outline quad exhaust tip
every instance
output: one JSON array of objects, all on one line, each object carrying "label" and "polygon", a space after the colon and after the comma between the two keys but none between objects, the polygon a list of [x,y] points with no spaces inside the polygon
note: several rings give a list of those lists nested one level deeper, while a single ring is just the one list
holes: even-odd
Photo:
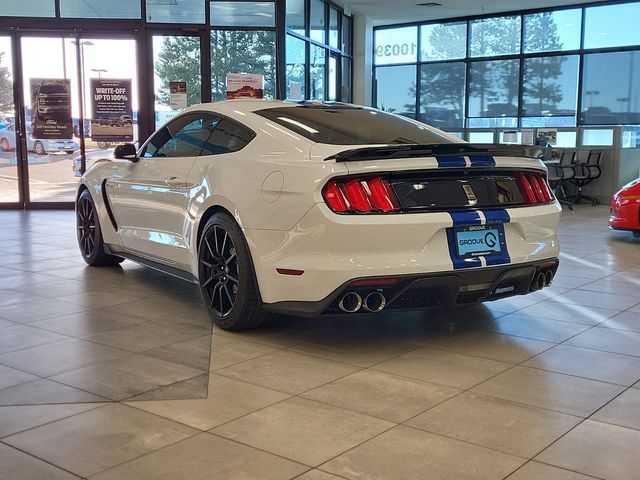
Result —
[{"label": "quad exhaust tip", "polygon": [[535,291],[540,290],[551,285],[554,277],[554,274],[552,270],[547,270],[543,272],[540,272],[535,276],[531,287],[531,291]]},{"label": "quad exhaust tip", "polygon": [[362,306],[363,302],[362,298],[358,293],[354,292],[349,292],[344,294],[340,300],[338,305],[341,311],[348,313],[354,313],[358,311]]},{"label": "quad exhaust tip", "polygon": [[364,309],[369,312],[374,313],[379,312],[383,310],[386,304],[386,299],[382,293],[378,292],[373,292],[367,295],[364,301]]}]

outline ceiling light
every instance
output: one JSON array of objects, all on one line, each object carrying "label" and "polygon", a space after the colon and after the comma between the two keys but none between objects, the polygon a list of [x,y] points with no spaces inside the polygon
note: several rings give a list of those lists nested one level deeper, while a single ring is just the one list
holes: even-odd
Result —
[{"label": "ceiling light", "polygon": [[418,6],[431,7],[435,7],[442,6],[442,4],[441,3],[433,2],[423,2],[425,3],[421,3],[415,4]]}]

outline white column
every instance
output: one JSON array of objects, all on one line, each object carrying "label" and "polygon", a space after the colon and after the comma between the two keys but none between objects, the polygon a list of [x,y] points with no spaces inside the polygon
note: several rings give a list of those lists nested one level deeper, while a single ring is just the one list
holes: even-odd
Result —
[{"label": "white column", "polygon": [[363,15],[354,15],[354,22],[353,45],[353,103],[372,106],[372,83],[373,33],[373,22],[371,18]]}]

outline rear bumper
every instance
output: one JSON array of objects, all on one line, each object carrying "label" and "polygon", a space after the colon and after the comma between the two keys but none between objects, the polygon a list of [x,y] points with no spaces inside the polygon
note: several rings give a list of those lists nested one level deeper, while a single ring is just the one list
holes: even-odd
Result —
[{"label": "rear bumper", "polygon": [[[558,204],[506,210],[507,220],[503,223],[507,255],[498,262],[486,261],[487,265],[460,265],[452,252],[449,234],[454,225],[452,214],[441,212],[389,215],[336,215],[323,204],[316,204],[293,229],[286,231],[244,229],[251,254],[262,299],[265,304],[285,302],[319,302],[327,298],[341,286],[359,278],[398,276],[406,277],[453,273],[464,270],[492,268],[496,266],[517,266],[557,258],[559,254],[557,231],[561,209]],[[277,268],[304,271],[302,275],[294,276],[278,273]]]},{"label": "rear bumper", "polygon": [[347,292],[354,292],[364,298],[371,293],[380,292],[386,300],[385,310],[417,310],[433,308],[446,308],[479,302],[496,300],[516,295],[522,295],[537,290],[536,280],[539,274],[550,272],[554,276],[560,263],[557,258],[524,264],[491,267],[431,274],[402,276],[397,283],[387,286],[375,287],[362,285],[362,280],[372,280],[372,278],[356,279],[341,286],[326,297],[318,301],[285,301],[262,305],[266,310],[276,313],[300,316],[317,316],[323,314],[339,314],[343,313],[338,306],[340,298]]}]

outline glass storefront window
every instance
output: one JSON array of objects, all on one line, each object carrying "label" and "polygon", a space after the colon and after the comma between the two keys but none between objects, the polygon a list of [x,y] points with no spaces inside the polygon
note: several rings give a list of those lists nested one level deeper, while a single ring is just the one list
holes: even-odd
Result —
[{"label": "glass storefront window", "polygon": [[416,114],[416,93],[415,89],[416,75],[416,65],[410,65],[406,66],[398,66],[378,68],[376,70],[377,93],[376,104],[377,108],[381,109],[388,112],[399,114],[415,118]]},{"label": "glass storefront window", "polygon": [[302,100],[306,98],[305,81],[305,75],[306,55],[305,53],[306,43],[302,40],[287,34],[286,41],[286,98],[293,100]]},{"label": "glass storefront window", "polygon": [[212,101],[218,101],[226,98],[226,73],[247,73],[262,74],[265,80],[264,93],[265,98],[273,98],[275,94],[275,72],[276,68],[275,55],[275,31],[250,30],[246,31],[230,30],[213,30],[211,33]]},{"label": "glass storefront window", "polygon": [[210,22],[212,26],[221,27],[225,27],[229,26],[236,27],[275,27],[275,3],[271,2],[244,2],[222,1],[211,2]]},{"label": "glass storefront window", "polygon": [[421,66],[420,112],[420,120],[442,129],[451,128],[459,128],[464,126],[465,81],[466,73],[466,66],[464,62],[454,63],[426,64]]},{"label": "glass storefront window", "polygon": [[20,138],[16,135],[15,122],[15,108],[13,98],[13,79],[11,50],[12,42],[10,37],[0,35],[0,162],[0,175],[3,179],[0,183],[0,202],[18,202],[19,198],[18,191],[18,177],[16,147],[16,141]]},{"label": "glass storefront window", "polygon": [[511,16],[507,17],[496,17],[470,21],[470,55],[473,57],[494,56],[516,54],[520,53],[521,25],[521,16]]},{"label": "glass storefront window", "polygon": [[2,16],[13,16],[36,17],[55,17],[55,0],[0,0],[0,11]]},{"label": "glass storefront window", "polygon": [[563,116],[574,117],[577,109],[577,100],[579,56],[573,55],[571,56],[555,56],[525,59],[524,66],[523,95],[523,116],[538,117]]},{"label": "glass storefront window", "polygon": [[465,58],[467,49],[467,22],[426,25],[421,27],[421,61],[445,60]]},{"label": "glass storefront window", "polygon": [[588,49],[593,48],[622,47],[623,46],[640,45],[640,30],[638,27],[638,20],[640,17],[640,3],[626,3],[624,4],[610,5],[594,7],[590,7],[585,10],[585,20],[584,47]]},{"label": "glass storefront window", "polygon": [[110,0],[106,2],[103,0],[60,0],[60,13],[62,18],[88,18],[121,19],[141,19],[141,5],[139,1],[123,0]]},{"label": "glass storefront window", "polygon": [[472,62],[470,69],[469,90],[469,117],[481,117],[484,122],[473,122],[469,119],[469,127],[475,126],[490,127],[506,127],[517,126],[517,118],[513,121],[518,114],[519,78],[519,60],[495,60],[495,61]]},{"label": "glass storefront window", "polygon": [[582,133],[582,146],[613,146],[614,136],[614,129],[585,129]]},{"label": "glass storefront window", "polygon": [[581,9],[572,9],[538,13],[524,16],[524,49],[525,53],[530,53],[554,51],[575,50],[580,49],[580,42],[582,11]]},{"label": "glass storefront window", "polygon": [[375,30],[375,65],[382,65],[400,63],[408,63],[417,61],[417,27],[400,27],[402,28],[381,29]]},{"label": "glass storefront window", "polygon": [[326,43],[326,29],[327,23],[326,16],[325,3],[321,0],[311,0],[310,5],[310,28],[309,37],[313,40],[323,43]]},{"label": "glass storefront window", "polygon": [[581,119],[584,124],[593,125],[636,124],[640,123],[640,83],[636,80],[640,70],[640,51],[631,51],[629,52],[620,52],[589,54],[584,56],[584,63],[582,93],[582,106]]},{"label": "glass storefront window", "polygon": [[154,74],[154,88],[155,98],[154,107],[156,128],[181,111],[182,107],[171,104],[170,82],[186,82],[187,107],[201,102],[201,74],[200,51],[200,37],[189,36],[154,35],[153,40]]},{"label": "glass storefront window", "polygon": [[306,35],[305,6],[305,0],[286,0],[286,27],[298,34],[302,35]]},{"label": "glass storefront window", "polygon": [[352,42],[351,35],[352,23],[352,19],[346,15],[342,15],[342,51],[350,55],[352,52]]},{"label": "glass storefront window", "polygon": [[325,96],[326,74],[325,70],[326,58],[326,49],[314,45],[310,45],[310,100],[325,100]]},{"label": "glass storefront window", "polygon": [[153,23],[184,23],[205,24],[205,3],[201,0],[181,0],[166,2],[155,0],[146,0],[146,21]]},{"label": "glass storefront window", "polygon": [[329,13],[329,45],[335,48],[339,48],[339,13],[335,8],[330,8]]},{"label": "glass storefront window", "polygon": [[342,60],[342,99],[343,102],[352,102],[352,88],[351,84],[352,80],[352,74],[351,59],[343,55]]}]

